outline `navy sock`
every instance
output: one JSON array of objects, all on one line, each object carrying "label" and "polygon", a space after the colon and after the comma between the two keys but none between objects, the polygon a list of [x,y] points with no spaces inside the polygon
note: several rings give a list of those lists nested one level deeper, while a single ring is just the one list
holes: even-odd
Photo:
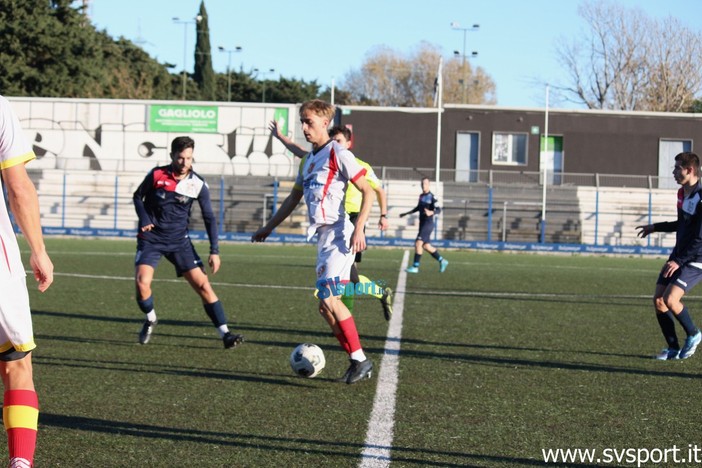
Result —
[{"label": "navy sock", "polygon": [[676,349],[680,349],[678,339],[675,330],[675,323],[673,317],[673,313],[669,311],[665,313],[656,312],[656,317],[660,326],[662,332],[668,346],[668,348]]},{"label": "navy sock", "polygon": [[419,267],[422,255],[420,254],[415,253],[414,257],[414,261],[413,266],[415,267]]},{"label": "navy sock", "polygon": [[137,299],[137,302],[139,307],[144,314],[148,314],[150,312],[154,309],[154,305],[153,296],[150,296],[149,298],[142,300]]},{"label": "navy sock", "polygon": [[212,322],[216,328],[226,324],[226,318],[223,307],[219,299],[217,302],[209,304],[204,304],[204,308],[208,316]]},{"label": "navy sock", "polygon": [[679,314],[675,314],[675,317],[682,326],[688,336],[694,335],[699,331],[693,322],[691,317],[688,312],[686,305]]},{"label": "navy sock", "polygon": [[439,253],[438,249],[431,253],[432,257],[434,257],[437,261],[441,262],[443,259],[443,258]]}]

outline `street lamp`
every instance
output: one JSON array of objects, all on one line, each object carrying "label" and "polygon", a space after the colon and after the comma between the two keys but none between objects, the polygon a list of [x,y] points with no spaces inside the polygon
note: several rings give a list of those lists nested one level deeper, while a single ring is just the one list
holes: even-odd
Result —
[{"label": "street lamp", "polygon": [[[456,58],[463,56],[463,77],[459,80],[459,84],[461,84],[463,91],[463,104],[466,100],[466,86],[467,88],[466,79],[466,73],[465,62],[466,58],[474,58],[478,56],[478,51],[472,51],[470,56],[468,57],[456,50],[454,50],[453,53]],[[472,85],[477,85],[479,80],[474,80]]]},{"label": "street lamp", "polygon": [[202,19],[202,15],[198,15],[192,20],[182,20],[178,17],[173,17],[172,21],[177,24],[183,24],[184,38],[183,63],[182,95],[182,99],[185,100],[186,98],[186,71],[187,49],[187,24],[198,24]]},{"label": "street lamp", "polygon": [[228,55],[227,69],[228,85],[228,101],[231,101],[231,53],[241,52],[243,50],[241,46],[236,46],[235,49],[226,49],[222,46],[218,46],[218,50],[222,52],[226,52]]},{"label": "street lamp", "polygon": [[[469,31],[475,31],[479,30],[479,24],[474,24],[468,28],[461,27],[461,25],[457,22],[450,22],[451,29],[463,31],[463,50],[462,55],[463,59],[462,64],[463,81],[462,92],[462,103],[465,104],[466,102],[466,87],[467,83],[466,70],[466,33]],[[472,52],[472,57],[477,56],[477,52]]]},{"label": "street lamp", "polygon": [[253,68],[255,69],[253,71],[257,73],[257,78],[259,74],[260,73],[264,78],[262,81],[263,88],[262,91],[262,103],[265,103],[265,85],[266,87],[265,80],[265,76],[271,74],[275,72],[275,69],[271,68],[267,71],[265,72],[261,71],[257,68]]}]

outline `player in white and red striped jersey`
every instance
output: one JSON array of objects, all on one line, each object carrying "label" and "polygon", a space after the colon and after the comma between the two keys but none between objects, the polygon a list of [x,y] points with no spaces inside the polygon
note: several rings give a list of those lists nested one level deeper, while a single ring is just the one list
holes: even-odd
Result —
[{"label": "player in white and red striped jersey", "polygon": [[[300,109],[300,118],[305,139],[312,144],[313,150],[301,161],[296,181],[292,191],[272,218],[251,237],[253,242],[263,242],[276,227],[291,214],[303,197],[307,205],[309,219],[308,240],[316,234],[318,249],[316,271],[317,275],[316,286],[318,292],[320,312],[349,356],[351,363],[342,380],[349,384],[371,377],[373,363],[363,352],[353,316],[340,298],[344,288],[340,286],[348,282],[356,253],[367,248],[363,228],[369,215],[374,195],[373,190],[365,179],[365,170],[356,161],[354,155],[329,137],[327,130],[334,117],[334,106],[320,100],[304,102]],[[348,183],[353,183],[362,193],[361,208],[355,226],[350,220],[344,209],[344,197]]]}]

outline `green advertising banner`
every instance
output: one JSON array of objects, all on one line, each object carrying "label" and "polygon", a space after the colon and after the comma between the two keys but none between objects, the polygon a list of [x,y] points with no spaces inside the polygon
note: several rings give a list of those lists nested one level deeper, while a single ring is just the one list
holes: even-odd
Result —
[{"label": "green advertising banner", "polygon": [[203,133],[216,133],[218,126],[218,107],[212,106],[172,105],[152,105],[149,109],[149,131],[160,132]]}]

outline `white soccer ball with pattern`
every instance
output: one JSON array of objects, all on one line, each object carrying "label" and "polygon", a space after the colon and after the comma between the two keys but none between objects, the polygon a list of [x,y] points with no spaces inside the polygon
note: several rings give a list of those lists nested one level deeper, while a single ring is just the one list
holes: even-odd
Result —
[{"label": "white soccer ball with pattern", "polygon": [[290,364],[293,372],[302,377],[308,378],[312,378],[318,375],[325,367],[325,357],[321,348],[314,344],[308,343],[304,343],[297,346],[290,355]]}]

